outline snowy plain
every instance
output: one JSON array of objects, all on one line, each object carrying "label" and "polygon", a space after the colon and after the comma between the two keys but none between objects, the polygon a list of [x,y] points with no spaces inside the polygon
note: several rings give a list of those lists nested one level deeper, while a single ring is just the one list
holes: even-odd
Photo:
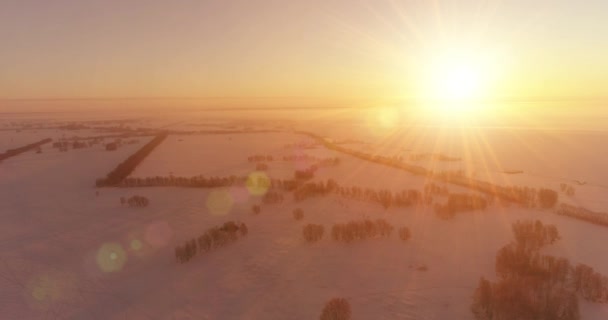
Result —
[{"label": "snowy plain", "polygon": [[[448,221],[437,218],[430,207],[391,208],[386,210],[377,205],[333,196],[319,197],[295,203],[287,193],[286,202],[263,206],[260,215],[251,215],[251,206],[260,203],[260,197],[249,194],[245,188],[195,189],[166,187],[148,188],[94,188],[94,181],[105,174],[148,141],[142,138],[139,143],[123,146],[113,153],[97,148],[59,152],[45,144],[42,154],[28,152],[0,163],[0,308],[5,319],[317,319],[325,302],[332,297],[344,297],[351,302],[354,319],[474,319],[470,311],[471,297],[480,275],[494,280],[494,261],[497,250],[512,240],[511,223],[519,219],[538,219],[557,226],[563,238],[545,251],[591,267],[608,274],[608,261],[603,244],[608,242],[608,229],[544,211],[493,206],[486,211],[462,214]],[[343,185],[399,190],[423,187],[428,181],[424,178],[317,147],[310,149],[297,149],[285,145],[311,142],[303,136],[288,132],[284,133],[170,135],[133,173],[133,177],[249,174],[256,165],[247,161],[247,156],[254,154],[290,155],[307,154],[319,157],[340,157],[338,166],[320,168],[316,180],[334,179]],[[186,264],[176,264],[172,249],[176,245],[228,220],[243,221],[249,228],[249,235],[233,244],[196,258]],[[412,239],[404,243],[395,236],[346,244],[333,241],[328,234],[332,224],[363,218],[384,218],[397,227],[408,226],[412,232]],[[555,180],[537,180],[526,173],[547,168],[541,175],[553,176],[553,167],[508,159],[519,155],[509,152],[510,142],[504,144],[500,157],[525,174],[507,176],[514,181],[556,188],[566,177]],[[603,211],[608,192],[600,187],[579,186],[575,200]],[[287,178],[310,163],[270,162],[269,177]],[[301,238],[302,225],[316,223],[325,225],[326,235],[319,243],[308,244]],[[605,319],[608,315],[608,305],[581,302],[581,319]],[[218,192],[229,194],[231,200],[228,211],[219,213],[209,207],[209,199]],[[146,196],[152,201],[148,208],[135,209],[122,206],[119,200],[136,194]],[[586,173],[573,159],[559,160],[584,174],[576,174],[576,179],[604,178],[588,171],[598,166],[589,164]],[[441,149],[421,140],[414,152],[440,152],[456,156],[464,156],[453,149]],[[304,221],[294,221],[291,211],[300,207],[304,212]],[[597,151],[606,140],[598,139],[593,150]],[[400,150],[385,143],[377,149]],[[492,142],[493,150],[500,150],[501,144]],[[459,191],[457,187],[449,186],[450,191]],[[492,181],[503,179],[492,176]]]}]

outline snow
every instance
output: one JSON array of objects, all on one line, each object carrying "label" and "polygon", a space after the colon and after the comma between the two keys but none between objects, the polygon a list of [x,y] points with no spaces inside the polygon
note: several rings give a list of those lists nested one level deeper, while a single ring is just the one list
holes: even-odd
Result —
[{"label": "snow", "polygon": [[[494,207],[482,212],[460,214],[448,222],[437,218],[430,208],[420,207],[383,209],[378,205],[331,196],[312,198],[296,204],[288,193],[283,204],[263,205],[260,215],[251,214],[251,206],[261,201],[242,188],[217,189],[153,188],[103,188],[97,197],[94,182],[148,141],[141,137],[138,144],[123,146],[113,153],[96,148],[58,152],[49,148],[41,154],[29,152],[0,163],[0,308],[6,319],[250,319],[316,319],[325,302],[332,297],[344,297],[351,303],[354,319],[473,319],[470,310],[471,296],[480,276],[494,279],[494,260],[497,250],[512,240],[511,223],[519,219],[537,219],[557,225],[562,237],[559,242],[546,248],[546,252],[588,265],[607,274],[608,262],[603,244],[608,242],[608,229],[544,211]],[[141,177],[173,174],[177,176],[248,174],[256,166],[246,160],[251,154],[307,154],[323,157],[340,157],[340,165],[318,169],[315,179],[333,178],[343,185],[401,190],[422,187],[427,179],[387,167],[367,162],[321,148],[299,150],[284,146],[308,139],[292,133],[171,135],[138,167],[133,176]],[[248,224],[249,234],[233,244],[196,257],[186,264],[176,264],[172,250],[176,245],[228,220],[238,220]],[[412,232],[412,240],[403,243],[394,233],[390,239],[374,239],[346,244],[333,241],[329,235],[332,224],[367,218],[385,218],[396,227],[407,226]],[[602,208],[605,190],[596,186],[577,187],[576,199],[583,204],[595,203]],[[307,244],[301,238],[301,227],[309,222],[325,225],[325,235],[319,243]],[[217,212],[208,207],[209,194],[225,191],[233,200],[227,213]],[[582,319],[604,319],[608,314],[608,306],[582,302],[581,307]],[[289,178],[302,163],[270,162],[269,176]],[[119,198],[138,194],[148,197],[152,203],[146,209],[132,209],[121,206]],[[526,175],[529,169],[515,165],[513,169],[523,169],[526,173],[507,177],[524,184],[535,179]],[[292,211],[296,208],[304,209],[304,221],[294,221]],[[100,248],[123,248],[107,256]],[[114,272],[104,272],[100,264],[112,264]],[[586,173],[602,168],[590,163]],[[451,150],[441,150],[448,155],[460,156]],[[561,179],[548,183],[555,188]],[[427,271],[417,269],[426,265]]]}]

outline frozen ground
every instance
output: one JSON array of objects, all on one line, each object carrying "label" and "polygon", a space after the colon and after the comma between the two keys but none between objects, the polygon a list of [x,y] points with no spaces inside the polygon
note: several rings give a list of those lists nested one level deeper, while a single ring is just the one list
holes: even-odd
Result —
[{"label": "frozen ground", "polygon": [[[139,144],[125,146],[112,153],[96,149],[73,150],[63,153],[47,150],[40,154],[30,152],[0,163],[0,310],[7,319],[316,319],[327,299],[337,296],[348,298],[353,308],[353,319],[471,319],[470,298],[480,276],[494,279],[494,259],[497,250],[511,240],[511,223],[518,219],[537,219],[556,224],[563,239],[545,250],[555,255],[567,257],[573,262],[582,262],[606,274],[608,263],[603,245],[608,242],[608,229],[545,212],[493,207],[486,212],[462,214],[449,221],[440,220],[426,208],[383,209],[379,206],[335,197],[316,198],[295,204],[288,195],[282,204],[262,206],[262,214],[252,215],[249,208],[261,200],[241,188],[211,190],[174,188],[102,189],[97,197],[93,183],[148,140],[141,139]],[[133,176],[164,175],[223,175],[245,173],[255,169],[245,158],[253,153],[282,155],[294,151],[282,146],[304,139],[291,134],[169,136],[137,170]],[[337,166],[320,169],[317,178],[331,177],[344,185],[396,189],[419,188],[425,183],[423,178],[338,154],[343,161]],[[195,258],[184,265],[175,263],[173,253],[175,245],[227,220],[240,220],[249,226],[249,235],[231,245]],[[345,244],[333,242],[328,235],[331,225],[364,217],[385,218],[397,227],[409,226],[413,236],[410,242],[405,243],[395,237]],[[301,237],[301,226],[307,223],[319,223],[325,226],[326,237],[316,244],[305,244]],[[605,319],[608,315],[608,306],[581,302],[582,319]],[[142,194],[152,201],[146,209],[129,209],[120,205],[119,197]],[[228,194],[230,211],[221,214],[209,209],[208,204],[219,193]],[[291,174],[298,164],[271,165],[270,175]],[[319,156],[336,156],[331,152],[319,148],[295,151]],[[296,223],[291,214],[296,206],[304,210],[304,220]],[[599,201],[607,193],[599,191],[590,201]],[[425,265],[428,271],[416,270]]]}]

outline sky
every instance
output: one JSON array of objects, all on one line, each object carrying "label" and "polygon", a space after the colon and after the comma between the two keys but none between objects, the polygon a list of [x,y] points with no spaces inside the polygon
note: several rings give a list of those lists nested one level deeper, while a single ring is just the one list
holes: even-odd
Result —
[{"label": "sky", "polygon": [[608,97],[608,8],[608,0],[537,0],[481,1],[459,0],[446,1],[359,0],[228,0],[224,1],[188,0],[0,0],[0,100],[153,98],[174,99],[280,99],[283,104],[293,100],[323,102],[348,101],[381,101],[385,99],[417,99],[420,95],[420,86],[435,58],[447,52],[458,52],[476,63],[483,60],[484,86],[483,98],[492,99],[534,99],[599,98]]}]

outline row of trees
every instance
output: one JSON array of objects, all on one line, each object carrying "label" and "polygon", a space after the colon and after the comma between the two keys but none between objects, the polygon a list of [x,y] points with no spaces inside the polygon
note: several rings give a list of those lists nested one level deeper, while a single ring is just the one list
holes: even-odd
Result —
[{"label": "row of trees", "polygon": [[149,199],[143,196],[135,195],[127,199],[123,197],[120,198],[121,204],[121,205],[125,205],[126,204],[131,207],[147,207],[149,204]]},{"label": "row of trees", "polygon": [[221,226],[212,228],[208,230],[203,234],[186,242],[182,245],[175,248],[175,257],[177,262],[186,263],[198,253],[205,253],[209,251],[226,245],[235,242],[240,237],[246,236],[248,232],[247,226],[243,223],[230,221],[225,223]]},{"label": "row of trees", "polygon": [[82,149],[84,148],[91,147],[94,145],[93,141],[89,141],[88,143],[77,141],[70,142],[68,141],[57,141],[52,144],[53,148],[57,149],[61,152],[67,152],[69,148],[76,149]]},{"label": "row of trees", "polygon": [[378,219],[374,220],[366,219],[365,220],[355,221],[351,221],[344,224],[334,224],[331,232],[333,240],[349,243],[356,240],[364,240],[370,238],[389,238],[395,228],[384,219]]},{"label": "row of trees", "polygon": [[456,213],[480,210],[485,210],[488,205],[488,200],[484,197],[477,194],[470,194],[461,193],[457,194],[449,194],[446,204],[436,204],[434,209],[437,216],[443,219],[449,219],[454,217]]},{"label": "row of trees", "polygon": [[149,142],[124,161],[121,163],[104,178],[99,178],[96,182],[97,187],[112,186],[117,186],[129,175],[134,171],[137,166],[159,145],[167,138],[168,134],[166,133],[161,133],[156,136]]},{"label": "row of trees", "polygon": [[423,154],[413,154],[408,157],[412,161],[433,160],[450,162],[461,161],[461,158],[456,157],[452,157],[442,154],[421,153]]},{"label": "row of trees", "polygon": [[[373,238],[389,238],[394,230],[394,226],[384,219],[375,219],[377,220],[363,219],[365,220],[352,221],[342,224],[333,224],[331,231],[332,240],[348,243],[359,240],[363,240]],[[304,240],[310,243],[319,241],[323,238],[324,232],[324,226],[320,224],[308,224],[303,227],[302,232]],[[406,241],[411,238],[411,233],[408,227],[403,227],[398,229],[398,235],[401,240]],[[303,212],[299,209],[295,209],[293,213],[296,220],[303,218]]]},{"label": "row of trees", "polygon": [[577,207],[570,205],[562,203],[556,211],[557,214],[571,217],[593,223],[594,224],[605,226],[608,226],[608,213],[596,212],[581,207]]},{"label": "row of trees", "polygon": [[591,267],[581,264],[574,267],[567,259],[544,255],[539,252],[542,247],[559,239],[559,234],[554,225],[545,225],[538,221],[518,221],[513,226],[515,241],[499,250],[496,257],[496,270],[499,280],[493,283],[482,277],[474,294],[472,310],[477,319],[483,320],[494,319],[547,319],[577,320],[580,318],[577,294],[589,301],[598,302],[608,302],[608,278],[595,271]]},{"label": "row of trees", "polygon": [[294,199],[297,201],[302,201],[311,197],[335,194],[346,198],[377,203],[381,205],[385,208],[394,207],[406,207],[418,203],[422,203],[423,199],[421,191],[415,190],[404,190],[400,192],[392,192],[386,189],[380,190],[376,190],[371,188],[351,187],[343,187],[333,180],[330,179],[325,182],[308,182],[302,185],[294,191]]},{"label": "row of trees", "polygon": [[[332,157],[322,158],[310,155],[304,154],[300,154],[298,155],[288,155],[281,157],[282,161],[286,162],[303,161],[311,162],[315,162],[321,165],[336,165],[340,163],[340,159],[337,157]],[[256,154],[257,155],[252,155],[247,158],[248,162],[256,163],[261,162],[272,162],[277,160],[272,155],[268,155]]]},{"label": "row of trees", "polygon": [[244,185],[247,181],[247,177],[238,177],[233,175],[225,177],[207,177],[200,175],[191,177],[159,176],[142,178],[132,177],[125,179],[118,185],[122,187],[159,187],[164,186],[198,188],[210,188],[227,187],[237,185]]},{"label": "row of trees", "polygon": [[247,158],[248,160],[248,162],[272,162],[274,159],[272,155],[268,155],[256,154],[257,155],[252,155]]},{"label": "row of trees", "polygon": [[25,152],[32,150],[37,149],[43,145],[52,141],[53,140],[49,138],[33,143],[21,147],[13,149],[10,149],[3,153],[0,153],[0,161],[13,157]]},{"label": "row of trees", "polygon": [[384,208],[395,207],[407,207],[415,204],[428,203],[432,202],[432,194],[436,192],[443,194],[444,191],[437,191],[431,188],[424,194],[418,190],[413,189],[394,192],[386,189],[380,190],[355,186],[351,187],[340,186],[333,178],[325,181],[306,182],[296,179],[272,179],[262,176],[252,178],[232,176],[226,177],[207,177],[201,175],[188,178],[170,176],[165,178],[161,176],[141,178],[126,178],[119,185],[123,187],[140,187],[169,186],[199,188],[205,188],[228,187],[238,185],[246,185],[247,187],[269,189],[265,202],[271,203],[283,201],[282,195],[277,194],[275,190],[293,191],[294,199],[299,202],[312,197],[335,194],[345,198],[371,202],[381,204]]},{"label": "row of trees", "polygon": [[303,227],[302,231],[303,237],[305,241],[311,243],[316,242],[322,239],[324,234],[324,226],[319,224],[307,224],[307,225]]}]

